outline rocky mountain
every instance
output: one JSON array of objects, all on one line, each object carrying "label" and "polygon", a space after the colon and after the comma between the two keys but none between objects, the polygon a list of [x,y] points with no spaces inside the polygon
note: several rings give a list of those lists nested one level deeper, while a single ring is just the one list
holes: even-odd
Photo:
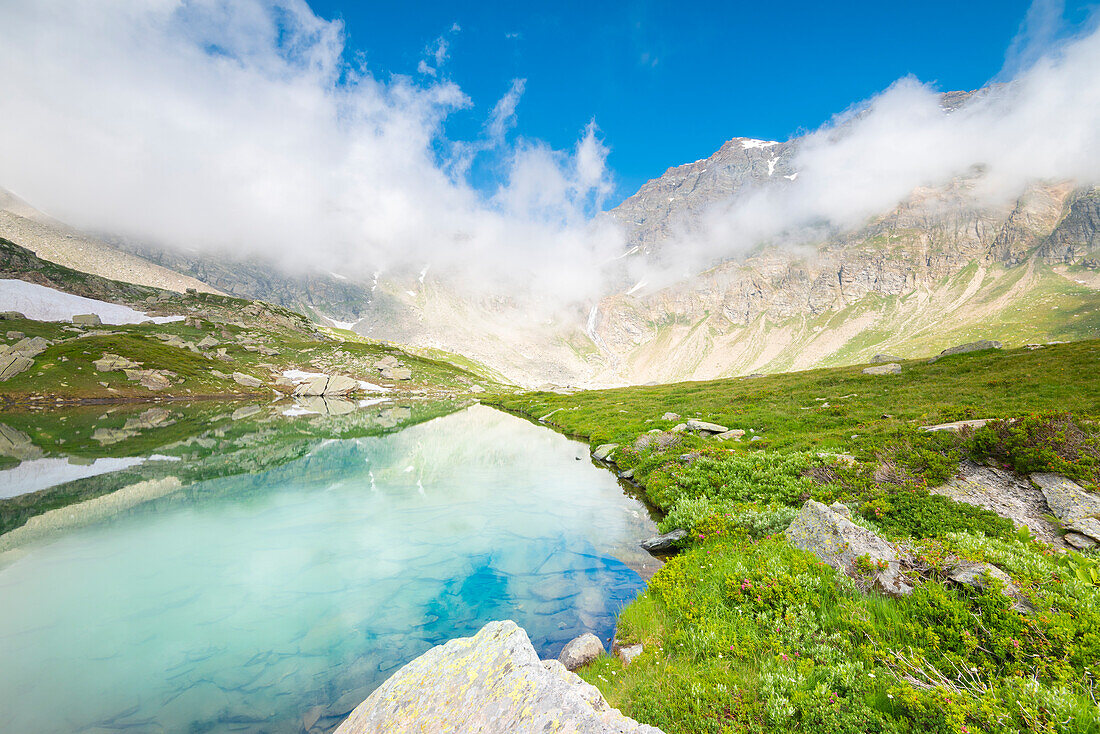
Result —
[{"label": "rocky mountain", "polygon": [[[126,280],[148,284],[173,278],[242,297],[262,299],[308,313],[317,320],[430,353],[435,349],[465,354],[521,385],[610,385],[730,376],[861,362],[883,351],[907,358],[928,355],[959,342],[989,337],[1011,345],[1100,335],[1100,189],[1093,182],[1035,181],[1014,200],[993,204],[974,195],[983,174],[980,170],[938,186],[914,189],[901,203],[846,231],[828,231],[813,243],[794,248],[764,244],[737,259],[714,257],[703,270],[656,289],[627,276],[633,263],[673,269],[681,267],[671,243],[701,237],[709,214],[761,189],[798,186],[797,156],[803,137],[784,142],[736,137],[704,160],[671,168],[606,214],[622,225],[625,238],[621,269],[598,302],[538,318],[504,295],[471,297],[432,275],[386,273],[365,279],[321,269],[311,273],[285,274],[275,265],[91,239],[38,215],[23,202],[0,201],[0,234],[51,259],[98,273],[109,254],[125,250]],[[979,93],[951,92],[940,98],[945,111],[958,109]]]}]

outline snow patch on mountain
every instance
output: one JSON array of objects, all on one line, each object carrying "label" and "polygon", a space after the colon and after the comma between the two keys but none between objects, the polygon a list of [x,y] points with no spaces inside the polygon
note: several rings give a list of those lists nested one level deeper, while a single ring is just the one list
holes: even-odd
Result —
[{"label": "snow patch on mountain", "polygon": [[778,141],[768,141],[744,138],[741,141],[742,149],[767,148],[779,144]]},{"label": "snow patch on mountain", "polygon": [[184,316],[152,317],[126,306],[78,296],[44,286],[15,279],[0,279],[0,311],[17,311],[32,319],[42,321],[70,321],[75,314],[97,314],[104,324],[118,325],[127,324],[136,324],[149,320],[159,324],[183,320]]}]

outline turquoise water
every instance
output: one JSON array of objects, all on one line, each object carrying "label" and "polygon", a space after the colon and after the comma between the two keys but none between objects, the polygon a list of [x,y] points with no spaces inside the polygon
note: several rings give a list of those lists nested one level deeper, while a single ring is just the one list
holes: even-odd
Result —
[{"label": "turquoise water", "polygon": [[617,611],[641,591],[654,562],[636,547],[654,528],[642,504],[624,494],[612,475],[591,465],[585,446],[511,416],[479,406],[383,437],[318,442],[308,455],[268,472],[203,481],[101,523],[59,534],[0,557],[0,704],[5,732],[299,732],[305,719],[328,731],[390,673],[434,644],[473,632],[487,621],[510,617],[526,628],[543,657],[555,655],[566,641],[588,629],[609,640]]}]

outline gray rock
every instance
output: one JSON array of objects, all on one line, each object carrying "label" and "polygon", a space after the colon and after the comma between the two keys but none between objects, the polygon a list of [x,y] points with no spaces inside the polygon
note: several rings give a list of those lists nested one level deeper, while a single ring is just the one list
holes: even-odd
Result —
[{"label": "gray rock", "polygon": [[1086,491],[1076,483],[1060,475],[1051,473],[1036,473],[1029,476],[1031,480],[1040,489],[1052,514],[1056,516],[1065,528],[1100,541],[1100,496]]},{"label": "gray rock", "polygon": [[680,423],[671,428],[669,432],[675,433],[679,433],[684,432],[687,428],[687,423]]},{"label": "gray rock", "polygon": [[86,326],[98,326],[102,324],[100,317],[95,314],[78,314],[72,316],[72,323],[77,325]]},{"label": "gray rock", "polygon": [[904,579],[901,573],[898,554],[891,545],[871,531],[856,524],[843,514],[813,500],[808,500],[785,532],[788,541],[796,547],[812,552],[823,561],[844,573],[857,578],[856,564],[859,557],[868,556],[872,563],[883,562],[886,567],[872,570],[870,575],[873,586],[890,595],[903,596],[912,592],[912,588]]},{"label": "gray rock", "polygon": [[675,547],[676,543],[687,536],[687,531],[683,529],[675,529],[667,533],[652,537],[640,543],[640,546],[645,550],[651,552],[656,552],[669,550]]},{"label": "gray rock", "polygon": [[637,644],[619,648],[617,654],[621,661],[624,667],[628,666],[631,662],[643,652],[644,648],[642,644]]},{"label": "gray rock", "polygon": [[882,363],[903,361],[904,358],[885,354],[875,354],[870,360],[870,362],[875,364]]},{"label": "gray rock", "polygon": [[0,356],[0,381],[5,381],[18,374],[30,368],[34,364],[33,359],[18,353],[11,353]]},{"label": "gray rock", "polygon": [[981,341],[960,345],[943,350],[940,354],[930,359],[928,363],[933,363],[946,356],[977,351],[992,349],[1002,349],[1002,342],[991,340],[981,340]]},{"label": "gray rock", "polygon": [[0,313],[0,320],[22,320],[27,319],[23,313],[15,311],[4,311]]},{"label": "gray rock", "polygon": [[231,420],[235,421],[245,419],[261,412],[262,408],[257,405],[251,405],[247,406],[244,406],[235,410],[231,415]]},{"label": "gray rock", "polygon": [[198,342],[197,346],[201,349],[207,349],[212,348],[217,346],[221,343],[211,335],[208,335]]},{"label": "gray rock", "polygon": [[11,330],[6,332],[6,338],[18,341],[24,338],[25,336],[24,332],[15,330]]},{"label": "gray rock", "polygon": [[7,355],[12,355],[16,354],[30,358],[34,358],[44,351],[52,342],[41,337],[33,337],[31,338],[24,338],[13,344],[0,348],[0,354]]},{"label": "gray rock", "polygon": [[387,355],[387,356],[378,361],[373,366],[380,371],[390,368],[395,368],[401,366],[401,364],[396,358],[391,355]]},{"label": "gray rock", "polygon": [[600,461],[606,461],[610,459],[610,457],[616,448],[620,445],[616,443],[610,443],[606,444],[603,444],[597,447],[593,452],[592,457]]},{"label": "gray rock", "polygon": [[631,479],[634,477],[635,469],[631,468],[625,471],[624,471],[619,474],[620,478],[627,479]]},{"label": "gray rock", "polygon": [[558,661],[540,661],[525,632],[512,621],[487,623],[474,637],[456,639],[430,650],[399,670],[358,706],[337,730],[335,734],[368,734],[418,732],[468,732],[530,734],[558,731],[580,734],[661,734],[659,729],[635,722],[609,706],[598,690],[569,671]]},{"label": "gray rock", "polygon": [[877,375],[900,374],[902,371],[901,365],[897,363],[891,363],[887,364],[869,367],[862,369],[863,374],[872,375]]},{"label": "gray rock", "polygon": [[294,390],[294,396],[319,396],[334,397],[346,395],[358,389],[358,381],[344,375],[321,375],[299,385]]},{"label": "gray rock", "polygon": [[568,642],[559,655],[558,660],[568,670],[573,671],[594,660],[603,653],[604,649],[598,637],[591,633],[585,633]]},{"label": "gray rock", "polygon": [[386,379],[406,381],[412,379],[412,372],[409,368],[401,367],[388,367],[381,370],[380,375]]},{"label": "gray rock", "polygon": [[991,419],[976,419],[972,420],[966,420],[950,422],[941,424],[920,426],[919,430],[930,432],[944,431],[953,432],[957,432],[965,428],[980,428],[987,424]]},{"label": "gray rock", "polygon": [[706,434],[719,434],[728,432],[730,430],[728,427],[717,424],[695,419],[689,419],[685,425],[688,431]]},{"label": "gray rock", "polygon": [[746,431],[741,429],[732,429],[715,435],[715,438],[721,441],[731,440],[738,441],[745,435]]},{"label": "gray rock", "polygon": [[0,422],[0,455],[23,459],[39,458],[44,452],[34,445],[27,434]]},{"label": "gray rock", "polygon": [[1030,613],[1034,611],[1034,607],[1027,598],[1022,595],[1010,576],[996,566],[986,563],[963,563],[948,572],[948,576],[957,583],[981,590],[988,588],[990,577],[1000,582],[1002,594],[1013,600],[1012,608],[1021,613]]},{"label": "gray rock", "polygon": [[239,372],[235,372],[231,374],[231,379],[238,384],[247,387],[253,388],[262,386],[262,381],[255,377]]},{"label": "gray rock", "polygon": [[1074,532],[1070,532],[1063,535],[1063,540],[1070,546],[1078,550],[1086,550],[1097,546],[1098,542],[1092,538],[1082,534]]},{"label": "gray rock", "polygon": [[100,359],[96,360],[92,363],[98,372],[132,369],[140,368],[140,363],[134,362],[128,359],[115,354],[108,353],[104,353]]},{"label": "gray rock", "polygon": [[679,420],[680,416],[679,414],[672,412],[666,412],[661,416],[661,420],[670,421],[675,421]]}]

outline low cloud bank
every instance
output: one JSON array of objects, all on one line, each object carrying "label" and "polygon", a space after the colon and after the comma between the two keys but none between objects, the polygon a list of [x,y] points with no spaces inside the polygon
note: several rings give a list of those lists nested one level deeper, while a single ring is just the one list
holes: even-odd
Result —
[{"label": "low cloud bank", "polygon": [[[40,0],[33,3],[0,3],[0,99],[0,183],[49,214],[84,229],[182,249],[273,258],[290,270],[313,269],[368,279],[373,271],[419,273],[451,279],[481,295],[533,296],[566,305],[589,301],[604,292],[609,269],[625,267],[623,235],[608,217],[596,217],[614,186],[606,166],[607,148],[591,122],[567,151],[511,135],[526,82],[517,78],[494,105],[477,140],[445,140],[444,121],[472,101],[446,74],[450,37],[462,31],[456,24],[426,47],[417,77],[380,77],[345,61],[343,24],[318,18],[303,0],[67,0]],[[949,114],[941,108],[937,89],[907,78],[802,139],[793,164],[799,176],[792,182],[744,191],[735,201],[723,202],[666,248],[663,272],[638,275],[653,284],[747,252],[760,243],[808,244],[890,209],[919,186],[937,186],[956,176],[982,174],[974,192],[980,202],[1017,197],[1033,179],[1099,181],[1100,171],[1100,36],[1093,21],[1076,38],[1057,31],[1058,3],[1040,2],[1010,49],[1001,83]],[[498,166],[501,185],[494,192],[477,191],[467,177],[478,155]]]},{"label": "low cloud bank", "polygon": [[[7,40],[0,47],[0,183],[53,216],[85,229],[183,249],[274,258],[290,269],[314,268],[367,277],[373,272],[430,269],[486,288],[525,293],[540,289],[569,299],[598,291],[598,265],[622,248],[617,231],[591,219],[611,189],[603,145],[593,124],[584,128],[573,150],[559,151],[533,140],[506,141],[524,86],[519,79],[508,89],[487,120],[483,140],[450,142],[442,140],[444,119],[472,102],[444,73],[448,36],[461,31],[455,26],[425,51],[430,73],[382,78],[344,63],[344,30],[340,22],[322,20],[301,0],[201,0],[185,3],[139,0],[43,0],[33,3],[0,3],[0,24]],[[493,193],[476,192],[465,178],[472,155],[490,155],[504,183]]]}]

